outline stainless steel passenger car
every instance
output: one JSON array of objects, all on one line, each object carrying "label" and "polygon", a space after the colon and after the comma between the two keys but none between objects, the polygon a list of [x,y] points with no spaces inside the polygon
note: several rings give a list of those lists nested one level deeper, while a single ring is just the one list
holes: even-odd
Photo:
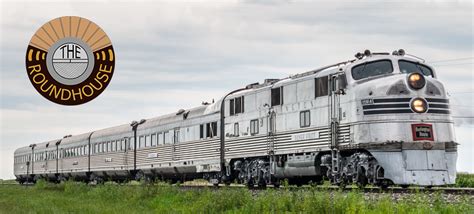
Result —
[{"label": "stainless steel passenger car", "polygon": [[15,153],[15,175],[20,182],[34,181],[40,178],[56,181],[67,179],[101,182],[106,180],[125,181],[131,179],[166,179],[174,181],[204,178],[215,184],[236,181],[252,186],[279,185],[282,179],[288,179],[291,183],[320,182],[325,178],[336,184],[356,183],[362,186],[369,183],[384,186],[392,184],[430,186],[451,184],[455,182],[457,150],[447,95],[433,68],[425,64],[423,60],[405,55],[403,49],[392,53],[358,53],[355,59],[282,79],[269,79],[232,91],[216,102],[158,117],[106,129],[19,148]]}]

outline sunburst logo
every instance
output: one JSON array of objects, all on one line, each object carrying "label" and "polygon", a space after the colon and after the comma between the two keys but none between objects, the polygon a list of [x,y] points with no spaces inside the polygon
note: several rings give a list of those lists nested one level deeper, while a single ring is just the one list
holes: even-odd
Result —
[{"label": "sunburst logo", "polygon": [[115,54],[110,40],[106,33],[96,24],[84,18],[72,16],[65,16],[49,21],[36,31],[31,40],[27,49],[26,56],[26,65],[28,77],[35,88],[43,97],[53,102],[64,105],[77,105],[85,103],[95,98],[103,92],[110,82],[114,72],[115,64]]}]

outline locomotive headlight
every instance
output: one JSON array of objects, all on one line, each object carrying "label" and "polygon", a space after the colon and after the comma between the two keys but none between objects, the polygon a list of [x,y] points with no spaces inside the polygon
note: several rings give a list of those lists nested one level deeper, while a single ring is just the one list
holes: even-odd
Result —
[{"label": "locomotive headlight", "polygon": [[419,73],[411,73],[408,77],[408,82],[409,86],[413,89],[418,90],[424,87],[426,83],[426,81],[423,75]]},{"label": "locomotive headlight", "polygon": [[427,107],[427,103],[424,99],[420,98],[416,98],[411,101],[411,108],[414,112],[419,113],[424,113],[427,111],[428,105]]}]

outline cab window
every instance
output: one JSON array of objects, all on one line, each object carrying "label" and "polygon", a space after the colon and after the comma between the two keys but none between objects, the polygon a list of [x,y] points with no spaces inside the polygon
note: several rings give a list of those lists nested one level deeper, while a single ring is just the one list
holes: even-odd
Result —
[{"label": "cab window", "polygon": [[393,68],[392,63],[390,60],[380,60],[378,61],[366,62],[366,63],[358,65],[352,68],[352,76],[354,80],[358,80],[370,77],[375,76],[391,73],[393,72]]},{"label": "cab window", "polygon": [[434,77],[433,74],[432,70],[428,67],[424,65],[414,62],[403,60],[399,60],[399,64],[400,72],[403,73],[411,73],[416,72],[421,73],[426,76],[429,76]]}]

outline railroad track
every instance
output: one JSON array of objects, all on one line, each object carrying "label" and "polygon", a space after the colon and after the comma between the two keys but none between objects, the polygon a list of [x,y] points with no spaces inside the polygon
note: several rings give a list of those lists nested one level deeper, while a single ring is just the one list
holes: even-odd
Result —
[{"label": "railroad track", "polygon": [[[343,188],[336,186],[303,186],[301,187],[290,186],[286,187],[282,187],[276,188],[284,190],[287,189],[291,190],[308,189],[313,189],[323,191],[343,191],[347,192],[352,191],[362,191],[366,193],[404,193],[408,194],[438,192],[449,194],[470,195],[474,195],[474,188],[467,188],[445,187],[434,187],[430,188],[422,187],[411,187],[407,188],[395,187],[391,187],[384,189],[377,187],[366,187],[362,189],[355,187],[347,187]],[[213,188],[217,189],[224,188],[247,188],[246,186],[242,185],[219,186],[217,187],[210,185],[180,185],[179,187],[186,189],[201,188]],[[269,188],[259,188],[257,187],[249,189],[253,190],[262,191],[268,189],[277,189],[272,186],[267,187]]]},{"label": "railroad track", "polygon": [[[474,188],[445,187],[434,187],[430,188],[422,187],[411,187],[407,188],[397,187],[389,187],[385,189],[378,187],[366,187],[362,189],[354,186],[348,186],[343,188],[336,186],[303,186],[299,187],[293,186],[282,187],[276,188],[272,186],[268,186],[267,188],[257,188],[259,187],[250,188],[250,190],[259,191],[263,191],[267,189],[295,190],[306,189],[313,189],[321,191],[343,191],[347,192],[352,191],[362,191],[366,193],[403,193],[407,194],[424,193],[432,193],[439,192],[447,194],[464,195],[474,195]],[[204,184],[200,185],[173,185],[185,190],[188,189],[198,189],[209,188],[218,190],[228,188],[248,188],[244,185],[232,185],[228,186],[222,185],[216,187],[216,186]],[[21,185],[17,183],[0,183],[0,186],[4,185],[5,186],[11,185],[12,186]],[[22,184],[22,186],[35,186],[31,182],[26,184]],[[119,184],[122,185],[133,185],[131,184]]]}]

